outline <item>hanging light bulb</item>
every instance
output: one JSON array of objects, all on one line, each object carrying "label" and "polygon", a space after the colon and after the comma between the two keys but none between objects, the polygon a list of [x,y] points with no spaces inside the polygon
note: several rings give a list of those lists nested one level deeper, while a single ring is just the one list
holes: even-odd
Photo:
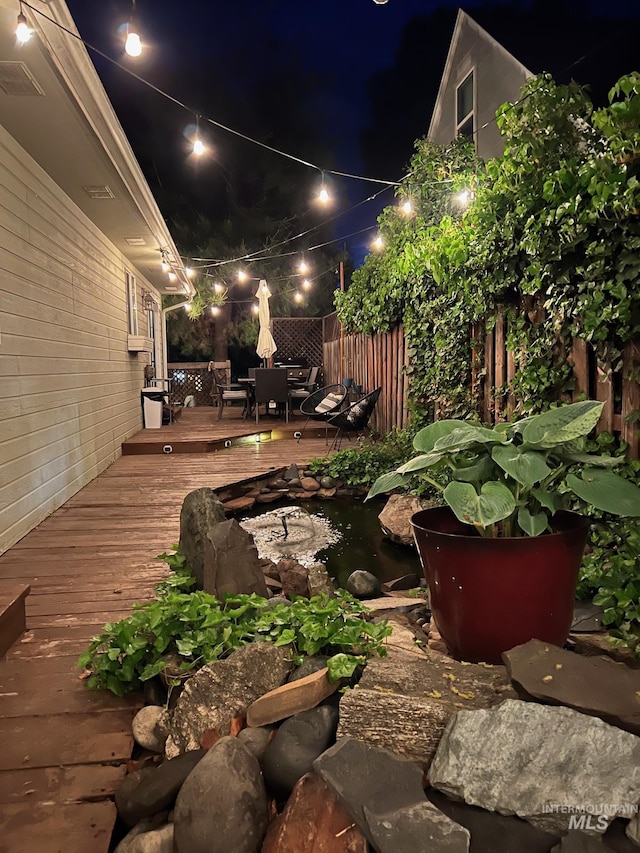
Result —
[{"label": "hanging light bulb", "polygon": [[385,4],[389,1],[387,0],[373,0],[374,4],[377,5],[387,5]]},{"label": "hanging light bulb", "polygon": [[205,149],[204,144],[199,134],[199,117],[200,116],[196,115],[196,129],[193,144],[193,153],[200,157],[203,154]]},{"label": "hanging light bulb", "polygon": [[142,52],[142,46],[136,21],[136,4],[135,0],[132,0],[132,13],[127,26],[127,34],[125,44],[125,50],[128,55],[134,57],[140,56]]},{"label": "hanging light bulb", "polygon": [[302,302],[303,297],[301,293],[296,291],[294,295],[294,300],[298,303]]},{"label": "hanging light bulb", "polygon": [[219,314],[220,313],[220,309],[219,306],[214,305],[212,306],[211,307],[211,314],[215,316]]},{"label": "hanging light bulb", "polygon": [[252,310],[254,314],[258,314],[259,312],[259,307],[257,304],[253,304],[252,306]]},{"label": "hanging light bulb", "polygon": [[17,41],[21,44],[25,44],[31,39],[31,32],[28,26],[26,18],[23,12],[22,2],[20,5],[20,11],[17,17],[16,35]]},{"label": "hanging light bulb", "polygon": [[413,207],[411,201],[408,199],[403,202],[401,206],[401,210],[406,216],[411,215],[413,211]]},{"label": "hanging light bulb", "polygon": [[302,287],[306,290],[310,289],[312,285],[310,281],[308,279],[304,279],[302,283]]},{"label": "hanging light bulb", "polygon": [[190,311],[192,307],[192,303],[190,302],[186,302],[184,306],[186,312]]},{"label": "hanging light bulb", "polygon": [[222,293],[224,289],[223,285],[217,282],[214,285],[214,291],[217,293]]},{"label": "hanging light bulb", "polygon": [[188,278],[192,278],[195,274],[193,269],[192,268],[187,266],[184,271],[185,271],[185,273]]},{"label": "hanging light bulb", "polygon": [[248,277],[248,274],[242,269],[238,271],[237,278],[240,283],[247,281]]},{"label": "hanging light bulb", "polygon": [[302,274],[305,274],[308,270],[309,268],[307,264],[304,260],[302,260],[298,267],[298,271]]},{"label": "hanging light bulb", "polygon": [[321,204],[326,204],[330,201],[330,196],[325,183],[325,176],[323,171],[321,174],[321,187],[317,199]]},{"label": "hanging light bulb", "polygon": [[372,248],[377,251],[380,251],[384,246],[384,242],[381,236],[382,235],[377,235],[375,239],[373,240],[372,244]]}]

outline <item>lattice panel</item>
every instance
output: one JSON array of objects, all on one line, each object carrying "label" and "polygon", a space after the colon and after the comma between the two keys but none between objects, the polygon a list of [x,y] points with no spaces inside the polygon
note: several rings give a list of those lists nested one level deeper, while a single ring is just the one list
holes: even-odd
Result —
[{"label": "lattice panel", "polygon": [[272,332],[278,349],[275,356],[276,361],[294,360],[292,361],[305,360],[309,366],[321,366],[323,355],[323,334],[321,318],[285,318],[273,317],[272,322]]},{"label": "lattice panel", "polygon": [[172,390],[173,403],[183,404],[188,395],[194,395],[197,405],[212,405],[212,396],[213,377],[205,368],[195,369],[190,366],[169,368],[169,375],[173,379]]}]

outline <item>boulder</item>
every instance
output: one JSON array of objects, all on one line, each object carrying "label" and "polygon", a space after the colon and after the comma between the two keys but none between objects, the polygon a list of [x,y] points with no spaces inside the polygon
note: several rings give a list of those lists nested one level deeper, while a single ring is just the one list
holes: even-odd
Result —
[{"label": "boulder", "polygon": [[174,853],[258,853],[268,822],[267,797],[260,767],[257,761],[237,738],[223,737],[207,753],[182,786],[174,809]]},{"label": "boulder", "polygon": [[204,750],[196,750],[163,762],[158,766],[148,766],[126,776],[116,792],[115,799],[118,814],[128,826],[133,826],[141,820],[171,808],[184,781],[205,754]]},{"label": "boulder", "polygon": [[223,598],[225,593],[236,594],[256,594],[267,598],[267,588],[255,545],[252,536],[244,530],[234,518],[216,525],[208,531],[205,538],[203,568],[203,580],[204,590],[219,599]]},{"label": "boulder", "polygon": [[[352,738],[342,738],[315,760],[314,769],[330,787],[349,814],[377,851],[372,824],[376,825],[380,816],[391,817],[400,811],[427,802],[422,785],[422,772],[415,763]],[[374,816],[370,824],[370,815]]]},{"label": "boulder", "polygon": [[636,771],[640,758],[640,738],[569,708],[548,706],[508,699],[498,707],[487,710],[459,711],[448,723],[429,770],[429,781],[433,787],[468,803],[503,814],[515,814],[550,832],[564,834],[573,826],[571,817],[598,804],[608,804],[606,818],[589,829],[601,833],[617,814],[630,815],[640,799],[640,780]]},{"label": "boulder", "polygon": [[377,577],[370,572],[361,569],[357,569],[350,574],[345,583],[346,590],[354,596],[360,599],[368,599],[380,597],[380,583]]},{"label": "boulder", "polygon": [[205,487],[190,492],[185,498],[181,509],[180,522],[180,539],[178,549],[179,553],[185,557],[186,563],[196,580],[197,589],[203,590],[204,580],[204,556],[207,537],[210,530],[225,519],[224,507],[213,490]]},{"label": "boulder", "polygon": [[318,491],[321,487],[319,482],[314,477],[310,476],[305,476],[301,478],[301,485],[305,492],[314,492]]},{"label": "boulder", "polygon": [[564,705],[600,718],[612,724],[635,734],[640,734],[640,671],[632,669],[607,657],[585,657],[538,640],[532,640],[503,654],[503,659],[513,682],[528,695],[544,702]]},{"label": "boulder", "polygon": [[288,597],[295,596],[309,597],[308,570],[294,559],[284,559],[279,561],[277,567],[282,585],[284,595]]},{"label": "boulder", "polygon": [[208,730],[213,729],[223,736],[229,734],[231,720],[246,711],[250,704],[265,693],[283,684],[291,668],[290,651],[287,647],[277,647],[270,643],[251,643],[234,652],[228,659],[207,664],[187,681],[171,715],[165,753],[170,758],[182,752],[199,748],[201,735]]},{"label": "boulder", "polygon": [[327,784],[316,773],[312,772],[302,777],[296,784],[282,814],[269,826],[261,853],[302,853],[306,851],[317,853],[368,853],[368,843]]},{"label": "boulder", "polygon": [[265,754],[263,765],[264,775],[270,791],[280,800],[286,799],[299,779],[312,770],[314,760],[326,750],[334,741],[338,717],[337,709],[328,705],[324,705],[293,716],[284,722],[278,729]]},{"label": "boulder", "polygon": [[413,514],[425,508],[428,504],[414,496],[391,494],[384,508],[378,517],[382,530],[387,537],[398,544],[407,545],[414,545],[413,532],[410,523],[410,519]]},{"label": "boulder", "polygon": [[132,721],[132,733],[136,743],[149,751],[162,754],[164,751],[164,745],[166,738],[166,732],[162,732],[162,726],[158,727],[158,723],[162,721],[165,712],[164,708],[156,705],[147,705],[140,709]]},{"label": "boulder", "polygon": [[[410,759],[424,769],[428,768],[446,725],[453,715],[462,708],[487,708],[498,705],[505,697],[515,697],[504,667],[462,663],[432,651],[406,648],[400,652],[393,646],[389,658],[371,658],[356,689],[346,691],[341,697],[338,737],[352,737]],[[407,640],[412,642],[413,636],[408,632]]]}]

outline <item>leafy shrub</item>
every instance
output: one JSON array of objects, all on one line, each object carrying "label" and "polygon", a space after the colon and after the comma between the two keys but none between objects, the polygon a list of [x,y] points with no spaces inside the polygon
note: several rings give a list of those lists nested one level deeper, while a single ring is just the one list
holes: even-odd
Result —
[{"label": "leafy shrub", "polygon": [[291,645],[294,658],[321,653],[332,655],[328,663],[329,677],[333,680],[352,675],[357,666],[373,654],[386,655],[382,640],[392,632],[387,622],[371,623],[362,618],[364,606],[345,591],[338,591],[335,598],[320,595],[311,599],[298,598],[291,605],[281,604],[270,606],[268,600],[254,594],[229,596],[222,602],[205,592],[181,592],[179,586],[193,581],[183,569],[159,587],[157,598],[152,602],[136,605],[131,616],[119,622],[107,624],[102,634],[94,638],[86,652],[79,657],[78,666],[89,671],[88,686],[95,689],[107,689],[120,696],[139,688],[143,682],[162,672],[166,665],[165,656],[176,653],[183,661],[182,668],[186,671],[198,669],[208,662],[226,657],[235,650],[251,642],[268,641],[280,646]]},{"label": "leafy shrub", "polygon": [[333,455],[314,459],[308,463],[307,468],[317,476],[328,476],[342,480],[347,486],[367,488],[384,471],[409,459],[412,453],[412,445],[413,431],[393,429],[370,445],[360,441],[357,448],[350,448],[339,451]]}]

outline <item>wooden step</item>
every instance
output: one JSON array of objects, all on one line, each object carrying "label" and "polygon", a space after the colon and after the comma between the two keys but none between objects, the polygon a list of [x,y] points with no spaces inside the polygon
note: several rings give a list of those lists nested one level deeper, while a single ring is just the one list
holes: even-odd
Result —
[{"label": "wooden step", "polygon": [[15,581],[3,580],[0,584],[0,657],[4,656],[13,643],[18,639],[25,630],[26,625],[25,614],[25,600],[30,591],[30,586]]}]

